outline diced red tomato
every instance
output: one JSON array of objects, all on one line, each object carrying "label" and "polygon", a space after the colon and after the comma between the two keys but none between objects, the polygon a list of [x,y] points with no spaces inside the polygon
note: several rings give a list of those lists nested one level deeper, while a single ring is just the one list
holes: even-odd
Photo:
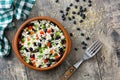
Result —
[{"label": "diced red tomato", "polygon": [[29,26],[28,29],[31,30],[34,28],[31,26]]},{"label": "diced red tomato", "polygon": [[36,37],[38,37],[38,34],[36,34]]},{"label": "diced red tomato", "polygon": [[58,55],[56,55],[55,58],[57,60],[61,57]]},{"label": "diced red tomato", "polygon": [[47,33],[51,33],[51,29],[47,29]]},{"label": "diced red tomato", "polygon": [[27,41],[30,41],[30,38],[28,36]]},{"label": "diced red tomato", "polygon": [[51,51],[50,49],[50,54],[53,54],[54,52],[53,48]]},{"label": "diced red tomato", "polygon": [[46,45],[49,47],[51,46],[51,43],[49,42],[48,41]]},{"label": "diced red tomato", "polygon": [[43,32],[41,29],[40,34],[44,34],[44,30]]},{"label": "diced red tomato", "polygon": [[31,61],[35,60],[35,58],[30,58]]},{"label": "diced red tomato", "polygon": [[36,36],[36,40],[40,39],[39,38],[37,33]]},{"label": "diced red tomato", "polygon": [[44,59],[44,63],[48,62],[48,60],[46,59]]},{"label": "diced red tomato", "polygon": [[32,30],[30,33],[31,35],[35,33],[33,32]]}]

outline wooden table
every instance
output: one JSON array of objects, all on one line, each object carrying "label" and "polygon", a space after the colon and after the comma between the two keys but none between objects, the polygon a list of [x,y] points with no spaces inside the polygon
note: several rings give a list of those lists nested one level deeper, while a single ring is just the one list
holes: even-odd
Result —
[{"label": "wooden table", "polygon": [[[57,0],[36,0],[36,2],[31,13],[29,17],[30,18],[38,16],[48,16],[57,19],[60,23],[64,24],[63,25],[70,34],[71,32],[74,34],[72,38],[71,36],[72,44],[72,46],[71,51],[63,63],[59,66],[52,70],[48,71],[36,71],[24,66],[16,57],[13,51],[13,49],[9,57],[2,59],[1,57],[0,62],[0,80],[58,80],[61,75],[73,64],[83,56],[80,56],[84,53],[84,49],[83,51],[81,43],[84,39],[84,37],[79,36],[79,31],[76,31],[76,27],[80,27],[81,31],[85,33],[88,36],[90,36],[90,40],[88,41],[87,42],[89,46],[95,39],[97,39],[101,40],[104,45],[102,49],[96,56],[89,60],[83,63],[80,67],[74,74],[70,79],[71,80],[120,80],[120,54],[119,50],[116,53],[116,49],[119,49],[120,43],[120,35],[119,37],[120,31],[120,22],[119,24],[120,18],[120,0],[94,0],[93,3],[94,6],[93,7],[95,13],[93,13],[96,17],[92,19],[93,21],[94,22],[90,25],[83,27],[80,26],[82,25],[75,25],[71,22],[67,20],[68,21],[63,21],[61,17],[60,10],[65,10],[67,6],[71,3],[77,4],[76,3],[74,0],[59,0],[58,4],[54,2]],[[11,31],[6,31],[5,33],[7,36],[10,42],[12,42],[12,39],[15,33],[19,27],[24,21],[15,21],[17,28]],[[76,48],[79,50],[74,50]],[[117,37],[117,41],[116,39]]]}]

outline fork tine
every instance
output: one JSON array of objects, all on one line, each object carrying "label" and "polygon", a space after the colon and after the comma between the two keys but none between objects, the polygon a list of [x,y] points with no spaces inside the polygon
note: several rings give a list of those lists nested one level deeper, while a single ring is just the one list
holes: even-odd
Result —
[{"label": "fork tine", "polygon": [[102,45],[100,45],[95,51],[95,53],[94,51],[92,55],[94,55],[101,49]]},{"label": "fork tine", "polygon": [[97,51],[102,47],[102,43],[100,42],[94,49],[90,51],[91,56],[92,55],[96,54]]},{"label": "fork tine", "polygon": [[101,41],[97,41],[96,44],[91,47],[89,51],[90,52],[96,49],[97,47],[98,46],[103,43],[99,42]]},{"label": "fork tine", "polygon": [[98,40],[96,40],[93,44],[86,49],[86,51],[92,50],[90,49],[94,47],[94,44],[95,46],[97,42],[98,44]]}]

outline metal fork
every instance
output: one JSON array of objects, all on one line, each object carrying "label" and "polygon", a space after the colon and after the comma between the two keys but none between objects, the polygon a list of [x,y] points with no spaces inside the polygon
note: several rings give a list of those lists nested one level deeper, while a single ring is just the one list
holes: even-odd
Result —
[{"label": "metal fork", "polygon": [[86,49],[85,53],[81,59],[72,66],[63,74],[59,80],[68,80],[71,76],[79,67],[82,62],[91,58],[101,49],[102,45],[102,43],[98,40],[94,42],[91,46]]}]

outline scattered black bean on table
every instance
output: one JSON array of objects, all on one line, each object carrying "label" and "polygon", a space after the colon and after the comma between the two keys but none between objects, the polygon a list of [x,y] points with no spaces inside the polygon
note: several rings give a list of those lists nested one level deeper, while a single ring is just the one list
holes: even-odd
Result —
[{"label": "scattered black bean on table", "polygon": [[82,20],[78,21],[81,23],[84,21]]},{"label": "scattered black bean on table", "polygon": [[63,13],[63,10],[60,10],[60,13]]},{"label": "scattered black bean on table", "polygon": [[90,37],[86,37],[86,40],[90,40]]},{"label": "scattered black bean on table", "polygon": [[[65,12],[64,10],[60,10],[60,12],[62,15],[61,16],[63,21],[68,20],[68,21],[72,21],[74,25],[78,24],[79,21],[80,25],[82,23],[86,20],[87,17],[86,12],[89,11],[89,7],[93,6],[92,5],[92,1],[90,0],[74,0],[76,1],[75,5],[74,3],[70,3],[69,6],[66,7]],[[82,49],[86,49],[88,45],[86,41],[90,40],[90,37],[87,36],[87,37],[84,36],[86,36],[83,32],[81,32],[80,35],[82,38],[83,36],[85,40],[81,41]],[[82,1],[87,4],[86,5],[86,6],[79,5],[78,1],[79,2]],[[78,27],[76,29],[77,31],[81,31],[82,30]],[[74,37],[73,33],[69,33],[71,37]],[[78,20],[77,19],[79,18],[75,18],[78,16],[82,19]],[[79,48],[74,48],[75,51],[79,50],[77,49]],[[56,0],[56,2],[60,2],[57,0]]]},{"label": "scattered black bean on table", "polygon": [[81,36],[84,36],[84,33],[81,33]]},{"label": "scattered black bean on table", "polygon": [[70,6],[73,6],[73,3],[71,3]]},{"label": "scattered black bean on table", "polygon": [[80,31],[80,28],[75,28],[79,31]]},{"label": "scattered black bean on table", "polygon": [[72,19],[75,19],[75,16],[72,16]]},{"label": "scattered black bean on table", "polygon": [[60,0],[55,0],[56,3],[60,2],[58,1]]},{"label": "scattered black bean on table", "polygon": [[74,48],[75,51],[79,50],[77,49],[79,48]]},{"label": "scattered black bean on table", "polygon": [[73,24],[76,24],[76,21],[73,21]]},{"label": "scattered black bean on table", "polygon": [[72,20],[71,17],[68,17],[68,20]]},{"label": "scattered black bean on table", "polygon": [[71,32],[70,34],[71,38],[73,35]]},{"label": "scattered black bean on table", "polygon": [[82,47],[82,49],[86,49],[88,47],[83,46],[85,47]]},{"label": "scattered black bean on table", "polygon": [[79,2],[79,0],[74,0],[77,2]]}]

